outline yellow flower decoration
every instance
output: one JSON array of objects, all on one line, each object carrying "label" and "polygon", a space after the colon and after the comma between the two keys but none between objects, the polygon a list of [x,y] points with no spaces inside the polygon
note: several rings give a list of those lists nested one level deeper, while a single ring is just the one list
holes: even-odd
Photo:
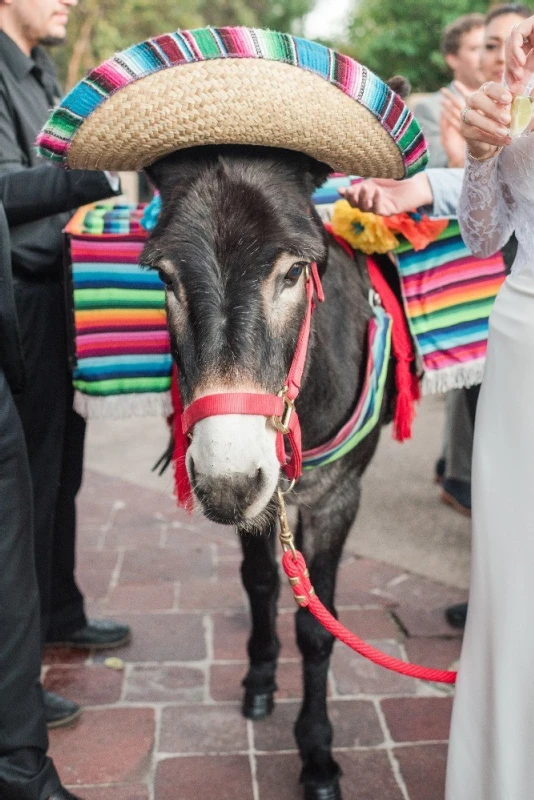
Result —
[{"label": "yellow flower decoration", "polygon": [[386,253],[393,250],[399,245],[399,241],[385,224],[382,217],[370,212],[364,212],[351,206],[347,200],[342,199],[335,203],[331,223],[333,232],[348,242],[351,247],[366,254],[381,253]]}]

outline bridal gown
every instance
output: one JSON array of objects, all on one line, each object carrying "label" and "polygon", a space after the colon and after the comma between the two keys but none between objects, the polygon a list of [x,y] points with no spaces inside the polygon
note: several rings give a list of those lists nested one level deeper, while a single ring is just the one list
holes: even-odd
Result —
[{"label": "bridal gown", "polygon": [[534,800],[534,133],[515,140],[496,157],[481,163],[469,158],[458,212],[463,238],[476,255],[489,255],[503,246],[515,229],[519,249],[511,272],[498,295],[491,315],[487,360],[477,411],[472,474],[473,539],[469,610],[461,657],[452,720],[447,771],[446,800]]}]

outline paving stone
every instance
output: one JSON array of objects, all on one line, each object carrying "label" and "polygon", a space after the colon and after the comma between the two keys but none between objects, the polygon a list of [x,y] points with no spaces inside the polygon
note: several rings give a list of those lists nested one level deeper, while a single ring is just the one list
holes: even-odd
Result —
[{"label": "paving stone", "polygon": [[79,664],[86,661],[90,655],[90,651],[64,647],[52,647],[48,646],[43,649],[42,662],[43,666],[58,664],[66,665]]},{"label": "paving stone", "polygon": [[192,667],[165,665],[136,665],[129,672],[125,681],[124,700],[132,702],[169,702],[184,703],[203,702],[205,689],[205,676],[202,670]]},{"label": "paving stone", "polygon": [[392,612],[398,620],[403,629],[406,631],[409,637],[434,637],[461,638],[464,632],[448,625],[444,616],[445,607],[450,604],[440,605],[437,607],[426,607],[423,605],[416,607],[401,604],[395,608]]},{"label": "paving stone", "polygon": [[106,604],[106,609],[111,612],[134,611],[146,612],[173,609],[175,594],[175,584],[161,581],[152,583],[121,584],[113,590]]},{"label": "paving stone", "polygon": [[248,667],[247,663],[238,663],[236,664],[212,664],[210,668],[209,689],[211,699],[215,701],[224,701],[241,702],[243,695],[242,681],[246,674]]},{"label": "paving stone", "polygon": [[213,754],[244,751],[248,749],[246,721],[242,714],[239,706],[196,706],[164,707],[162,714],[159,749],[165,753],[207,753]]},{"label": "paving stone", "polygon": [[[403,800],[404,796],[393,773],[387,753],[383,751],[346,751],[341,753],[334,752],[334,755],[344,774],[341,783],[344,800]],[[424,797],[411,796],[409,800],[428,800]]]},{"label": "paving stone", "polygon": [[[216,701],[228,701],[241,702],[243,695],[242,681],[247,672],[248,662],[235,664],[212,664],[210,671],[210,697]],[[300,661],[278,663],[276,680],[278,687],[276,694],[276,699],[297,699],[302,697],[302,670]]]},{"label": "paving stone", "polygon": [[[415,680],[379,666],[364,658],[352,650],[346,645],[340,642],[336,642],[331,660],[331,670],[335,683],[337,691],[340,695],[357,695],[361,694],[378,695],[414,695],[417,690],[417,684]],[[372,645],[391,656],[402,658],[402,653],[398,643],[387,640],[369,641]]]},{"label": "paving stone", "polygon": [[408,790],[410,800],[443,800],[445,791],[445,781],[447,750],[447,746],[443,744],[430,744],[395,748],[394,754],[400,766],[401,773]]},{"label": "paving stone", "polygon": [[202,615],[192,614],[163,613],[146,615],[121,615],[121,621],[132,627],[132,639],[127,645],[98,654],[95,658],[102,659],[115,654],[128,663],[169,661],[174,662],[203,660],[206,656],[206,646]]},{"label": "paving stone", "polygon": [[218,580],[201,579],[194,581],[184,581],[180,584],[179,607],[184,610],[195,610],[220,611],[236,609],[243,610],[248,607],[246,602],[243,588],[240,580],[233,579],[229,580]]},{"label": "paving stone", "polygon": [[147,772],[154,739],[154,713],[152,709],[140,709],[115,708],[102,710],[85,710],[79,720],[72,726],[50,731],[50,755],[54,761],[63,783],[70,785],[89,785],[113,783],[139,783]]},{"label": "paving stone", "polygon": [[223,755],[221,756],[196,756],[166,759],[158,764],[155,780],[154,800],[237,800],[253,800],[252,781],[248,756],[242,755]]},{"label": "paving stone", "polygon": [[387,607],[396,605],[396,601],[387,595],[383,587],[390,581],[402,573],[395,568],[364,559],[355,559],[351,557],[339,566],[336,586],[335,600],[337,608],[348,605],[378,605]]},{"label": "paving stone", "polygon": [[76,540],[78,549],[93,549],[99,547],[100,543],[104,540],[105,534],[103,525],[90,525],[78,524],[76,532]]},{"label": "paving stone", "polygon": [[[83,794],[83,800],[149,800],[149,791],[147,786],[142,784],[130,785],[121,785],[115,784],[110,786],[90,787],[84,786],[82,790]],[[71,791],[78,792],[78,787],[70,786]]]},{"label": "paving stone", "polygon": [[247,658],[246,644],[250,634],[250,618],[248,614],[236,613],[229,613],[225,614],[212,614],[213,626],[213,656],[215,660],[243,660]]},{"label": "paving stone", "polygon": [[154,519],[151,523],[146,523],[139,526],[131,525],[120,527],[115,524],[105,533],[104,546],[107,549],[114,549],[123,548],[128,550],[160,548],[161,544],[163,522]]},{"label": "paving stone", "polygon": [[444,617],[444,611],[448,606],[465,601],[468,595],[465,591],[444,585],[420,576],[411,574],[404,580],[388,588],[388,593],[397,600],[398,604],[395,613],[410,637],[421,636],[434,636],[461,637],[462,632],[449,626]]},{"label": "paving stone", "polygon": [[166,548],[126,551],[119,579],[119,584],[128,584],[164,581],[171,582],[196,578],[210,578],[213,572],[212,557],[209,547],[185,547],[179,552]]},{"label": "paving stone", "polygon": [[459,659],[461,650],[461,639],[455,638],[450,639],[434,638],[416,638],[412,639],[407,639],[404,644],[408,657],[411,662],[440,669],[451,669],[452,665]]},{"label": "paving stone", "polygon": [[366,639],[405,639],[399,627],[385,610],[369,610],[341,610],[339,613],[339,619],[342,624],[361,638]]},{"label": "paving stone", "polygon": [[83,595],[89,599],[105,597],[108,592],[111,579],[118,562],[118,553],[111,551],[82,550],[78,548],[77,555],[77,565],[76,574],[79,585]]},{"label": "paving stone", "polygon": [[87,666],[63,667],[51,667],[47,672],[44,682],[45,688],[84,706],[93,705],[102,705],[116,702],[120,699],[124,675],[122,671],[115,670],[98,665],[85,665]]},{"label": "paving stone", "polygon": [[[390,595],[389,585],[400,578],[405,573],[401,568],[371,559],[350,556],[343,560],[339,568],[338,586],[347,587],[351,586],[360,591],[371,592],[383,591],[386,596]],[[392,593],[390,598],[395,599]]]},{"label": "paving stone", "polygon": [[450,721],[452,709],[452,697],[420,697],[416,698],[386,698],[381,701],[381,707],[393,740],[397,742],[411,742],[447,740],[449,735]]},{"label": "paving stone", "polygon": [[[366,701],[343,701],[329,700],[328,705],[328,714],[334,730],[333,747],[370,747],[380,745],[383,741],[383,735],[374,705]],[[254,724],[254,742],[256,751],[269,751],[296,750],[296,744],[293,733],[293,727],[300,710],[301,703],[281,703],[276,705],[271,716]]]},{"label": "paving stone", "polygon": [[[341,781],[344,800],[402,800],[403,796],[394,777],[386,752],[381,751],[353,752],[335,753],[336,760],[340,763],[345,774]],[[300,800],[303,791],[298,782],[301,767],[300,760],[296,754],[260,755],[256,757],[257,769],[257,776],[260,792],[260,800]],[[413,800],[423,800],[422,796]]]},{"label": "paving stone", "polygon": [[237,556],[237,555],[229,560],[222,560],[219,554],[220,547],[217,547],[216,568],[216,573],[217,579],[221,581],[234,580],[241,582],[240,570],[241,556]]}]

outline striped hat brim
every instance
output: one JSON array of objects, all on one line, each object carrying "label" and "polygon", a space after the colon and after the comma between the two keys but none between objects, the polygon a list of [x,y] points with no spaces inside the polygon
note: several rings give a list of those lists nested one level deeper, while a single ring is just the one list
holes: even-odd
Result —
[{"label": "striped hat brim", "polygon": [[93,169],[139,170],[177,149],[208,144],[241,144],[280,147],[300,151],[328,164],[333,170],[364,176],[400,178],[410,176],[427,164],[426,146],[421,130],[404,102],[379,78],[356,61],[319,44],[286,34],[247,28],[210,28],[164,34],[130,48],[98,66],[67,95],[41,132],[37,142],[39,154],[67,167]]}]

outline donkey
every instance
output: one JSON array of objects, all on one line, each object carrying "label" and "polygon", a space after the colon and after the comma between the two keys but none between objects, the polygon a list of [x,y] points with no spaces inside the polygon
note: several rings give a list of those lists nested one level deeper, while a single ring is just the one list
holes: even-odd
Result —
[{"label": "donkey", "polygon": [[[142,255],[142,262],[158,270],[164,283],[172,352],[178,367],[181,393],[185,406],[203,395],[230,392],[277,393],[285,381],[305,311],[305,270],[314,261],[322,277],[326,300],[315,311],[302,389],[297,402],[305,449],[316,447],[331,438],[349,418],[360,395],[366,356],[366,333],[370,315],[369,284],[364,257],[353,259],[327,234],[311,202],[312,192],[323,183],[331,169],[305,155],[286,150],[248,146],[208,146],[179,151],[158,161],[146,171],[162,195],[162,212]],[[276,632],[276,605],[280,581],[275,558],[276,488],[285,485],[275,451],[275,429],[265,416],[226,415],[206,418],[196,424],[187,456],[187,468],[199,507],[210,520],[237,527],[243,554],[241,574],[250,602],[252,629],[248,643],[249,669],[244,681],[243,714],[257,721],[272,711],[279,641]],[[304,553],[317,594],[333,614],[337,567],[346,537],[359,509],[361,476],[378,446],[379,425],[355,449],[331,465],[306,472],[289,500],[298,506],[297,547]],[[302,760],[301,780],[306,800],[335,800],[340,798],[340,770],[331,753],[332,731],[326,709],[326,684],[333,639],[305,609],[296,612],[296,636],[303,660],[304,699],[294,731]],[[380,422],[389,421],[393,388],[390,368]]]}]

